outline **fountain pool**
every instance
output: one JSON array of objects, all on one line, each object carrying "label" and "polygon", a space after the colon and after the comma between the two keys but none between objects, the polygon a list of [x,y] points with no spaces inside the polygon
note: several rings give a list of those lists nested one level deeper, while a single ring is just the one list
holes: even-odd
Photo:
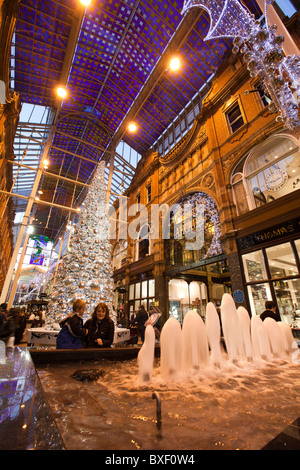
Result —
[{"label": "fountain pool", "polygon": [[[300,415],[299,395],[300,391],[299,366],[295,364],[281,360],[270,363],[265,363],[258,368],[248,364],[242,367],[227,363],[227,367],[198,373],[197,377],[186,382],[174,382],[168,385],[162,381],[159,371],[159,361],[155,358],[152,381],[142,385],[138,379],[138,366],[136,360],[121,362],[73,363],[52,365],[44,368],[39,367],[38,373],[58,428],[68,449],[97,450],[173,450],[260,449]],[[79,382],[71,377],[75,371],[92,367],[104,370],[104,376],[93,382]],[[161,398],[162,425],[159,431],[156,426],[156,404],[152,397],[153,391],[157,391]]]},{"label": "fountain pool", "polygon": [[[283,326],[267,318],[263,323],[258,316],[250,320],[242,309],[235,309],[232,297],[224,295],[221,310],[226,352],[220,342],[220,326],[213,304],[208,305],[206,325],[195,312],[187,312],[182,328],[172,317],[165,324],[162,330],[160,343],[161,359],[154,358],[154,334],[151,325],[146,328],[145,342],[136,359],[124,361],[101,361],[85,363],[52,364],[37,370],[60,433],[68,449],[119,450],[253,450],[262,448],[300,415],[299,349],[293,350],[291,333]],[[83,382],[74,379],[72,375],[80,369],[92,369],[103,371],[95,381]],[[161,404],[161,426],[157,426],[156,403],[153,396],[159,396]]]}]

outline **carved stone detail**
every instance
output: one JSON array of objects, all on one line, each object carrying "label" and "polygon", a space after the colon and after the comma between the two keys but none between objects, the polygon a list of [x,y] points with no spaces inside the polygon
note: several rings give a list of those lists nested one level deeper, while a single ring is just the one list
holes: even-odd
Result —
[{"label": "carved stone detail", "polygon": [[208,173],[203,177],[202,181],[202,185],[205,187],[209,187],[213,184],[214,180],[214,177],[212,173]]}]

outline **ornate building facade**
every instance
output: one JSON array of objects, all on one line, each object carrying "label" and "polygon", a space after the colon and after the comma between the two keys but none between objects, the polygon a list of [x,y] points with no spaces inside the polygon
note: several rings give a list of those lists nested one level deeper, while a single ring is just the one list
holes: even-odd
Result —
[{"label": "ornate building facade", "polygon": [[[116,306],[123,304],[128,315],[142,304],[149,310],[152,304],[160,307],[164,322],[171,314],[181,321],[189,308],[195,308],[205,317],[205,305],[210,301],[219,304],[224,292],[230,292],[238,305],[244,305],[251,314],[260,314],[264,309],[265,300],[275,300],[282,315],[290,324],[300,311],[300,174],[299,133],[292,132],[275,120],[276,116],[269,111],[268,100],[259,81],[252,79],[239,56],[230,55],[212,80],[210,88],[201,104],[199,113],[190,129],[174,147],[163,155],[158,151],[148,152],[139,163],[133,181],[123,196],[127,199],[128,217],[124,222],[124,211],[117,207],[117,217],[127,225],[127,236],[115,243],[114,260],[114,276],[117,287],[121,292]],[[151,217],[154,206],[172,208],[198,202],[204,207],[204,236],[202,249],[185,249],[187,239],[176,237],[176,211],[171,212],[169,237],[164,236],[161,217]],[[181,210],[179,224],[185,221]]]},{"label": "ornate building facade", "polygon": [[[262,312],[266,298],[276,300],[280,312],[290,323],[300,310],[300,228],[299,224],[300,208],[299,199],[300,193],[299,134],[284,127],[269,110],[268,102],[259,80],[251,78],[241,56],[230,54],[211,80],[192,120],[187,116],[180,123],[180,128],[192,124],[184,136],[175,128],[173,133],[169,132],[162,145],[158,143],[141,158],[130,186],[115,206],[118,222],[118,238],[114,244],[114,278],[116,286],[116,307],[123,305],[128,316],[142,304],[149,310],[152,305],[157,305],[163,313],[163,322],[172,314],[181,321],[189,307],[195,308],[204,317],[206,304],[211,300],[218,305],[224,292],[232,293],[237,303],[246,307],[253,314]],[[0,291],[3,284],[9,263],[13,245],[12,223],[13,217],[11,202],[6,205],[12,181],[13,142],[20,111],[20,96],[9,91],[9,63],[11,42],[18,8],[18,0],[0,0],[1,15],[0,54],[0,174],[1,254]],[[192,216],[201,207],[203,241],[197,247],[187,249],[189,238],[187,227],[193,230],[195,219],[189,221],[184,212],[184,205],[191,205]],[[286,23],[299,48],[299,12]],[[169,219],[162,216],[166,209]]]}]

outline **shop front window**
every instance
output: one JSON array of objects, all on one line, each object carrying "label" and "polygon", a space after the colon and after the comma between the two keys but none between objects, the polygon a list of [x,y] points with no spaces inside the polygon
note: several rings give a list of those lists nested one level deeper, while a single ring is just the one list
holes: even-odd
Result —
[{"label": "shop front window", "polygon": [[282,320],[290,324],[292,318],[292,324],[294,321],[294,316],[296,316],[296,320],[297,322],[298,313],[300,313],[300,280],[298,279],[294,280],[283,280],[274,282],[274,287],[276,300],[278,305],[279,312],[281,316]]},{"label": "shop front window", "polygon": [[252,315],[258,314],[259,316],[265,309],[265,300],[273,300],[277,302],[277,306],[282,320],[290,325],[300,327],[300,265],[299,258],[300,240],[298,240],[282,243],[268,248],[264,248],[242,255],[245,276]]},{"label": "shop front window", "polygon": [[265,310],[265,302],[268,300],[272,300],[272,296],[269,284],[268,283],[264,283],[262,284],[257,284],[249,285],[248,288],[248,293],[251,309],[251,311],[259,315]]},{"label": "shop front window", "polygon": [[243,256],[243,261],[245,276],[247,282],[256,281],[262,280],[267,278],[265,263],[262,250],[257,251]]},{"label": "shop front window", "polygon": [[153,306],[155,301],[154,296],[154,279],[148,279],[150,280],[140,281],[130,284],[129,289],[129,296],[130,312],[133,312],[134,310],[138,310],[142,304],[148,312],[151,306]]},{"label": "shop front window", "polygon": [[298,274],[298,272],[294,253],[292,247],[290,243],[286,243],[279,246],[270,247],[272,248],[266,248],[266,252],[270,269],[271,278],[279,278]]},{"label": "shop front window", "polygon": [[169,316],[173,317],[182,323],[187,312],[191,309],[196,310],[200,316],[205,317],[205,309],[208,301],[207,288],[204,283],[195,281],[189,282],[179,279],[173,279],[169,281],[168,293],[169,295]]},{"label": "shop front window", "polygon": [[154,279],[150,279],[148,282],[149,295],[149,299],[150,298],[154,297],[155,293],[154,295],[154,288],[155,284],[154,283]]}]

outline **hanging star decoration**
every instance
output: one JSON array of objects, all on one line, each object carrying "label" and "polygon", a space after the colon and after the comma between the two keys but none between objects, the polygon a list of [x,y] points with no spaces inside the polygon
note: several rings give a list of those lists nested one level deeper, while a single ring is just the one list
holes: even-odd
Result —
[{"label": "hanging star decoration", "polygon": [[209,13],[211,22],[209,30],[205,40],[209,40],[222,37],[233,37],[233,47],[232,52],[236,54],[240,52],[244,54],[244,59],[251,77],[259,77],[262,81],[266,95],[270,97],[271,101],[268,107],[271,113],[277,113],[276,122],[282,122],[291,130],[300,129],[299,111],[300,89],[300,57],[295,55],[286,56],[283,50],[284,36],[275,34],[277,29],[276,25],[268,26],[267,11],[267,4],[271,4],[274,0],[266,0],[265,5],[265,23],[261,24],[249,11],[236,0],[185,0],[182,12],[184,14],[194,7],[201,7]]}]

